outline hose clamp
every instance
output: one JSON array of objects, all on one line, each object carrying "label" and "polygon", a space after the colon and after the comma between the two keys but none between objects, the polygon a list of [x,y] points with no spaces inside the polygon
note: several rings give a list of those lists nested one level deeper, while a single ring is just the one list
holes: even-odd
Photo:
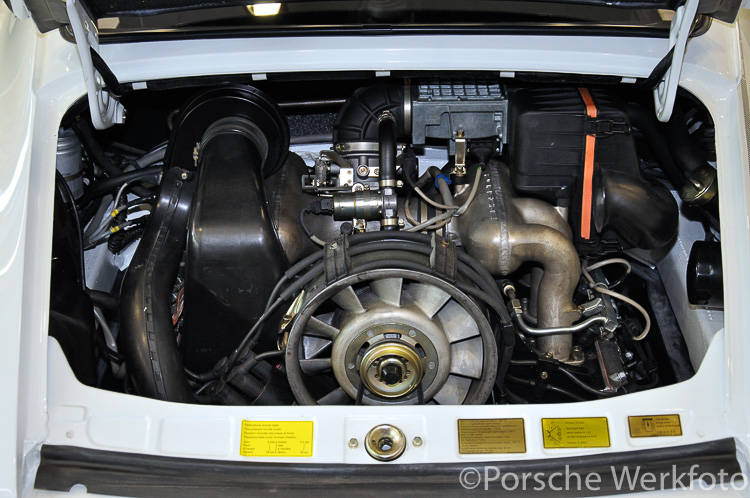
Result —
[{"label": "hose clamp", "polygon": [[439,189],[438,180],[441,179],[441,178],[445,180],[447,185],[451,185],[452,183],[451,179],[447,176],[443,174],[439,174],[435,179],[435,187]]},{"label": "hose clamp", "polygon": [[390,120],[396,123],[396,118],[394,114],[389,110],[385,110],[378,116],[377,121],[378,125],[382,123],[382,122],[386,120]]}]

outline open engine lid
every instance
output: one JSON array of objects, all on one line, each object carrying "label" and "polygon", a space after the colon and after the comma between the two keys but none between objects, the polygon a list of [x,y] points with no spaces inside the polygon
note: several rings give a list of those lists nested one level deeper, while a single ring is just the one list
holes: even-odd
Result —
[{"label": "open engine lid", "polygon": [[[263,1],[239,0],[81,0],[88,15],[94,20],[105,18],[124,16],[141,16],[222,7],[232,7],[262,3],[270,3]],[[66,25],[70,23],[66,8],[66,2],[62,0],[4,0],[18,17],[25,18],[30,15],[41,32],[46,32]],[[577,5],[584,9],[588,6],[602,6],[626,9],[658,9],[675,10],[686,2],[682,0],[553,0],[530,0],[533,2]],[[700,0],[697,13],[722,21],[732,23],[736,18],[743,0]],[[305,0],[286,0],[285,3],[304,1]],[[504,0],[494,0],[500,3]]]},{"label": "open engine lid", "polygon": [[[100,130],[125,121],[126,112],[116,95],[119,84],[116,78],[99,55],[99,41],[96,20],[122,16],[140,16],[221,7],[246,6],[270,2],[256,2],[243,0],[101,0],[4,0],[19,18],[31,17],[41,32],[46,32],[69,24],[74,34],[83,67],[93,124]],[[654,88],[656,113],[659,120],[667,121],[671,114],[676,95],[686,47],[697,16],[702,15],[730,23],[736,20],[739,10],[743,5],[743,0],[559,0],[550,3],[577,5],[582,9],[603,6],[626,9],[663,9],[675,11],[669,31],[670,48],[649,78]],[[550,1],[532,0],[542,4]],[[297,2],[305,0],[285,0],[288,2]]]}]

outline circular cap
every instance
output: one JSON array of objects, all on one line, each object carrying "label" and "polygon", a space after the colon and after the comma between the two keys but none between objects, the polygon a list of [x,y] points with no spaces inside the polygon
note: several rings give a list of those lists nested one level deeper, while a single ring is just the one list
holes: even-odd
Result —
[{"label": "circular cap", "polygon": [[375,459],[381,461],[391,461],[400,457],[404,452],[406,445],[406,439],[402,431],[396,427],[388,424],[383,424],[375,427],[367,434],[365,447],[369,455]]}]

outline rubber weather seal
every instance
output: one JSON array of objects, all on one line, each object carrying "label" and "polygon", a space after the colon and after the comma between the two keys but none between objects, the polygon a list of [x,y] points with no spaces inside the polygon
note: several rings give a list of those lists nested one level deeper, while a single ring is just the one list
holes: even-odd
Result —
[{"label": "rubber weather seal", "polygon": [[[541,481],[562,489],[554,491],[555,496],[597,496],[646,491],[660,483],[633,477],[637,468],[640,474],[652,473],[658,478],[666,474],[665,489],[697,488],[696,479],[718,482],[722,475],[727,487],[729,477],[741,473],[734,440],[729,438],[703,443],[646,450],[535,460],[469,462],[430,464],[380,464],[364,465],[276,463],[190,459],[105,451],[68,446],[43,446],[35,487],[42,490],[67,491],[76,484],[85,485],[88,493],[130,496],[183,498],[187,492],[191,497],[238,496],[259,495],[272,492],[279,496],[301,493],[317,495],[323,493],[328,497],[381,496],[385,493],[415,496],[453,496],[487,490],[506,495],[540,495],[537,481],[528,481],[525,491],[521,486],[509,491],[503,488],[501,477],[510,474],[521,480],[524,473],[531,473]],[[600,481],[589,489],[579,486],[574,476],[567,492],[564,487],[566,471],[568,476],[579,474],[585,487],[586,476],[596,474]],[[495,479],[483,481],[485,471]],[[630,471],[630,482],[622,473]],[[512,483],[515,479],[508,477],[503,481]],[[473,479],[466,478],[472,472]]]}]

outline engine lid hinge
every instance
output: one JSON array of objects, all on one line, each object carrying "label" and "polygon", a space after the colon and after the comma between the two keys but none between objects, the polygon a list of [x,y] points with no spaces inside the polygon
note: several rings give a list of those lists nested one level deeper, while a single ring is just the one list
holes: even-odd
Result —
[{"label": "engine lid hinge", "polygon": [[[99,46],[97,26],[85,10],[79,0],[67,0],[66,8],[77,46],[82,66],[83,74],[87,92],[92,122],[96,129],[102,130],[125,121],[126,111],[124,107],[113,93],[113,88],[105,89],[105,79],[95,67],[93,53],[97,54],[99,67],[107,67],[98,55]],[[115,77],[107,68],[105,72],[110,79]]]},{"label": "engine lid hinge", "polygon": [[[666,71],[659,79],[653,91],[657,118],[662,122],[666,122],[670,119],[674,104],[685,56],[687,43],[694,24],[700,0],[687,0],[684,4],[677,8],[670,25],[669,48],[667,59],[671,55],[671,60],[666,67]],[[661,69],[661,62],[655,71]]]}]

